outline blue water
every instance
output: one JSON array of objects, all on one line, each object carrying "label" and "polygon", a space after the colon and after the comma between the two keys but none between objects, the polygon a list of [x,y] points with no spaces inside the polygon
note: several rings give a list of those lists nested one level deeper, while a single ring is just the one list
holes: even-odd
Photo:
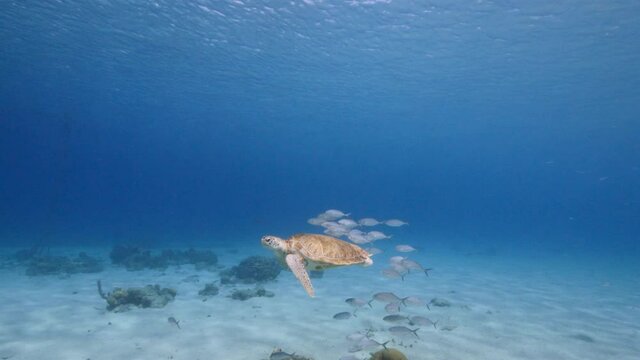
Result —
[{"label": "blue water", "polygon": [[637,250],[640,209],[640,80],[639,5],[634,1],[542,2],[480,1],[476,2],[366,1],[193,1],[102,1],[6,1],[1,5],[0,108],[0,236],[1,243],[98,243],[135,239],[157,242],[251,238],[265,232],[292,233],[304,225],[307,218],[329,207],[361,214],[408,219],[413,234],[452,236],[527,245],[533,240],[555,246]]},{"label": "blue water", "polygon": [[437,248],[460,253],[525,254],[581,256],[637,267],[640,248],[640,2],[625,0],[554,1],[244,0],[170,0],[22,1],[4,0],[0,4],[0,247],[107,247],[117,244],[134,244],[150,248],[236,245],[260,253],[260,236],[273,233],[283,237],[302,231],[321,231],[306,220],[327,209],[339,209],[358,217],[399,218],[411,224],[396,233],[424,251]]}]

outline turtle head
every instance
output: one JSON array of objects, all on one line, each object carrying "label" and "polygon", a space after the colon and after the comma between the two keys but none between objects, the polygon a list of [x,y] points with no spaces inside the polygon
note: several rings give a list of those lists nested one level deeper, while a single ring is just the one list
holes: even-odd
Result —
[{"label": "turtle head", "polygon": [[275,236],[268,235],[262,237],[261,240],[262,245],[273,250],[278,251],[286,251],[287,245],[286,241],[280,238]]}]

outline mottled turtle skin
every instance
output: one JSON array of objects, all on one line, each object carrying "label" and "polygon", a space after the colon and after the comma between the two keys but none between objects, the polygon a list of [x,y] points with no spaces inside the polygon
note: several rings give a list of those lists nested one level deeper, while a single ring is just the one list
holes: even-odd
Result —
[{"label": "mottled turtle skin", "polygon": [[309,295],[314,297],[314,291],[308,276],[307,270],[323,270],[332,267],[354,265],[359,264],[367,266],[373,263],[368,252],[356,245],[326,235],[299,233],[285,240],[275,236],[266,236],[262,237],[261,241],[263,245],[274,250],[277,256],[287,265],[302,284]]}]

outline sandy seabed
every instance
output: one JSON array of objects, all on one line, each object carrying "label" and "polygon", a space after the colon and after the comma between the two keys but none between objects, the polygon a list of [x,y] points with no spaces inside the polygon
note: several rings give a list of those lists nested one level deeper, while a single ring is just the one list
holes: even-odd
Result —
[{"label": "sandy seabed", "polygon": [[[409,274],[405,280],[384,278],[381,273],[389,257],[398,254],[390,250],[375,256],[375,266],[331,269],[320,279],[313,279],[318,297],[310,299],[290,272],[283,271],[276,281],[264,285],[275,297],[261,297],[240,301],[228,298],[234,286],[222,286],[219,294],[204,301],[198,292],[206,283],[219,279],[216,272],[197,271],[191,266],[171,267],[165,271],[130,271],[108,264],[108,248],[80,249],[105,259],[105,271],[95,274],[78,274],[63,278],[56,276],[26,277],[23,267],[0,268],[0,359],[39,359],[92,360],[111,359],[266,360],[274,347],[318,360],[336,360],[350,352],[346,335],[370,329],[374,339],[401,350],[412,360],[491,359],[597,359],[640,360],[640,285],[637,270],[599,263],[566,255],[536,256],[493,254],[463,254],[450,251],[402,254],[433,268],[429,278],[420,273]],[[344,300],[350,297],[366,299],[380,291],[391,291],[401,297],[412,295],[428,301],[435,297],[449,300],[450,307],[403,307],[401,314],[425,316],[438,322],[438,328],[419,326],[418,335],[401,337],[390,334],[383,303],[373,302],[373,308],[364,307],[348,320],[335,320],[333,314],[353,310]],[[177,289],[178,294],[174,301],[159,309],[136,309],[122,313],[108,312],[96,289],[97,279],[102,279],[106,292],[115,287],[129,287],[156,284]],[[221,265],[232,266],[248,255],[271,255],[258,246],[234,251],[211,248],[219,254]],[[352,353],[359,359],[368,359],[370,350]],[[171,316],[180,321],[180,330],[166,320]],[[78,249],[52,249],[58,253],[78,253]],[[184,280],[198,274],[198,282]],[[16,249],[3,249],[3,255],[9,254]],[[236,285],[245,289],[251,285]]]}]

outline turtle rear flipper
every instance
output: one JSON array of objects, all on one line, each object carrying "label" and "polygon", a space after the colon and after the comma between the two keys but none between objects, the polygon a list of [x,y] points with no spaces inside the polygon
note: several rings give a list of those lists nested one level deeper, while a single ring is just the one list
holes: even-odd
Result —
[{"label": "turtle rear flipper", "polygon": [[291,270],[295,276],[300,282],[310,297],[314,297],[315,293],[308,274],[305,268],[305,265],[303,257],[297,254],[288,254],[286,257],[286,262],[288,266]]}]

